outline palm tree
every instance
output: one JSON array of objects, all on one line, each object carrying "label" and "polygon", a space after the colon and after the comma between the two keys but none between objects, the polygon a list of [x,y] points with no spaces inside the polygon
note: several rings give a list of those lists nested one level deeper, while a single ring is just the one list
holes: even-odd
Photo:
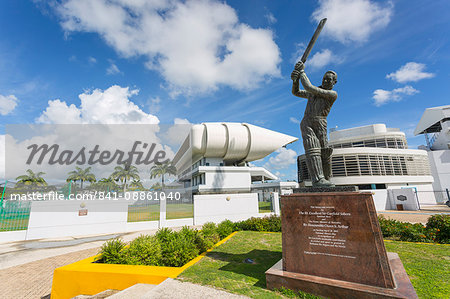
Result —
[{"label": "palm tree", "polygon": [[46,173],[42,172],[35,173],[30,169],[29,168],[26,172],[27,174],[19,176],[16,178],[18,187],[19,186],[47,186],[47,182],[41,177]]},{"label": "palm tree", "polygon": [[164,189],[164,175],[167,174],[172,175],[176,175],[176,167],[172,164],[171,160],[166,162],[154,165],[150,170],[150,179],[155,178],[161,176],[162,180],[161,179],[162,185],[162,189]]},{"label": "palm tree", "polygon": [[104,190],[108,192],[112,190],[116,190],[120,187],[115,183],[115,180],[111,177],[107,178],[103,178],[93,185],[91,185],[94,189],[97,188],[101,189],[99,190]]},{"label": "palm tree", "polygon": [[139,180],[140,178],[138,174],[138,169],[130,164],[124,164],[124,167],[120,166],[116,166],[113,173],[111,174],[111,178],[112,178],[116,181],[124,182],[123,183],[124,193],[126,190],[127,184],[126,184],[129,179],[131,178],[135,180]]},{"label": "palm tree", "polygon": [[150,190],[157,191],[162,189],[161,184],[158,182],[154,184],[150,187]]},{"label": "palm tree", "polygon": [[134,179],[129,185],[130,189],[137,190],[143,190],[141,191],[145,190],[145,188],[142,183],[140,179],[136,180]]},{"label": "palm tree", "polygon": [[92,167],[88,167],[84,169],[78,167],[77,166],[75,171],[73,171],[69,172],[69,176],[66,181],[68,182],[72,181],[77,182],[75,181],[80,181],[80,188],[83,189],[83,184],[85,181],[89,181],[91,183],[96,181],[95,175],[90,172],[91,168]]}]

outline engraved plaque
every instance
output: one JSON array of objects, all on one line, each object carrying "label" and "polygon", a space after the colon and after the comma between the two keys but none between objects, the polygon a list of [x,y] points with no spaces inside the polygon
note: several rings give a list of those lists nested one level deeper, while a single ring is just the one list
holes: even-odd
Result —
[{"label": "engraved plaque", "polygon": [[291,272],[306,274],[358,283],[387,288],[393,288],[394,284],[387,257],[372,198],[370,193],[344,192],[330,193],[307,193],[282,196],[281,204],[283,255],[283,270]]}]

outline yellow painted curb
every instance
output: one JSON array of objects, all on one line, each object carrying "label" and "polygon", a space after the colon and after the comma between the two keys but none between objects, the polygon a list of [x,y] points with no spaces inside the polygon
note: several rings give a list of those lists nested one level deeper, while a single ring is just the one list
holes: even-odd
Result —
[{"label": "yellow painted curb", "polygon": [[98,256],[93,256],[65,266],[55,269],[53,277],[51,296],[52,299],[67,299],[81,294],[86,295],[93,295],[108,289],[123,290],[137,283],[158,284],[168,278],[175,278],[185,270],[199,261],[208,253],[234,236],[238,232],[233,232],[232,234],[215,244],[212,248],[203,253],[181,267],[165,267],[155,266],[127,265],[109,264],[93,263]]}]

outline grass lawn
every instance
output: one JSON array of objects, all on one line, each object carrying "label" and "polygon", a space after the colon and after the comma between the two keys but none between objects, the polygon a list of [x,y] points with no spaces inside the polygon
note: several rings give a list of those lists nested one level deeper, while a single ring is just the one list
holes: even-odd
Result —
[{"label": "grass lawn", "polygon": [[[211,252],[199,262],[182,273],[178,278],[182,280],[204,285],[210,285],[230,292],[244,295],[255,298],[278,298],[291,295],[287,292],[282,293],[266,290],[265,271],[281,259],[281,233],[265,233],[245,231],[237,234],[231,239]],[[398,253],[417,293],[420,298],[446,298],[450,292],[450,286],[448,280],[450,276],[450,245],[440,245],[420,244],[390,241],[385,243],[387,250]],[[251,258],[256,263],[252,264],[244,263],[245,258]],[[300,294],[299,297],[308,298],[317,298],[307,294]]]},{"label": "grass lawn", "polygon": [[272,212],[272,204],[271,202],[267,202],[259,201],[258,203],[259,209],[259,213],[268,213]]},{"label": "grass lawn", "polygon": [[[149,221],[155,221],[159,220],[160,210],[160,206],[155,204],[156,205],[136,206],[128,206],[128,222]],[[193,204],[167,204],[166,209],[166,219],[193,218]]]},{"label": "grass lawn", "polygon": [[29,216],[27,215],[28,216],[21,217],[14,219],[1,219],[0,217],[0,231],[8,231],[25,230],[27,229],[29,220]]}]

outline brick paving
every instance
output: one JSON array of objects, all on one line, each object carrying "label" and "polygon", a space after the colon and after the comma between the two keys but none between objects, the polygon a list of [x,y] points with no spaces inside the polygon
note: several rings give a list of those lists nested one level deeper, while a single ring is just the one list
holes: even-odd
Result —
[{"label": "brick paving", "polygon": [[1,293],[0,297],[3,299],[13,299],[30,298],[34,299],[39,298],[50,298],[53,273],[54,269],[80,260],[94,255],[98,252],[99,248],[93,248],[61,255],[32,262],[0,270],[0,287]]}]

